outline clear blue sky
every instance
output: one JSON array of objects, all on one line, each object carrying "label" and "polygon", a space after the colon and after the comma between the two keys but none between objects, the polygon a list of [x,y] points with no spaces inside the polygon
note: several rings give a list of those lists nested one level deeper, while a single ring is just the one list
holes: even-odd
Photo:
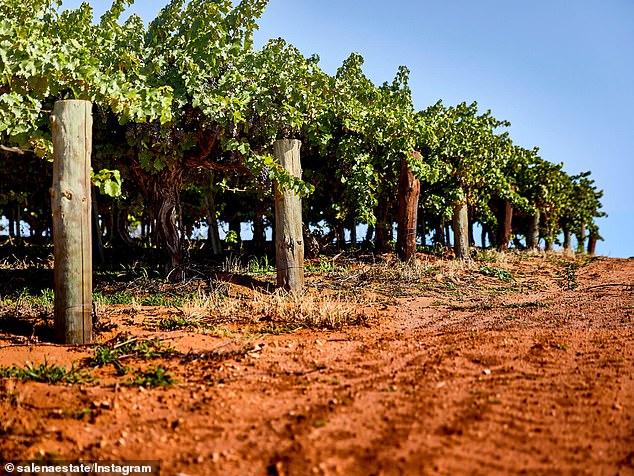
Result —
[{"label": "clear blue sky", "polygon": [[[400,64],[411,69],[411,86],[416,107],[421,110],[441,98],[446,105],[477,100],[482,110],[491,109],[496,117],[511,122],[510,134],[516,143],[527,148],[539,146],[542,158],[557,163],[562,162],[570,175],[590,169],[597,185],[605,191],[603,206],[609,217],[599,222],[604,241],[598,244],[597,253],[614,257],[634,257],[634,40],[634,0],[535,0],[531,2],[500,0],[391,0],[271,0],[256,36],[256,46],[271,38],[282,37],[300,49],[306,55],[319,54],[323,70],[332,74],[351,51],[359,52],[366,60],[365,73],[377,84],[391,80]],[[132,9],[146,21],[151,20],[167,0],[138,1]],[[92,0],[96,15],[100,15],[111,3],[106,0]],[[81,2],[66,0],[64,6],[75,7]]]}]

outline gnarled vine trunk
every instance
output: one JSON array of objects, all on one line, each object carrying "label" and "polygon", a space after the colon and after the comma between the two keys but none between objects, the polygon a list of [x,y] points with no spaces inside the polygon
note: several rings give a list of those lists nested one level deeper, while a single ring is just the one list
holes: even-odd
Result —
[{"label": "gnarled vine trunk", "polygon": [[398,234],[396,250],[400,259],[404,261],[415,259],[417,248],[417,228],[418,204],[420,193],[420,182],[415,176],[411,168],[408,164],[406,158],[402,158],[401,171],[399,182]]},{"label": "gnarled vine trunk", "polygon": [[153,230],[153,241],[159,255],[158,258],[163,265],[165,274],[174,280],[179,280],[183,278],[183,272],[179,269],[183,262],[183,249],[182,238],[179,230],[180,196],[180,189],[182,181],[183,171],[181,167],[166,167],[158,173],[149,173],[138,167],[134,168],[145,203]]},{"label": "gnarled vine trunk", "polygon": [[595,255],[597,240],[598,242],[598,237],[595,233],[591,233],[589,237],[588,242],[587,251],[588,255],[593,256]]},{"label": "gnarled vine trunk", "polygon": [[564,241],[563,246],[565,251],[568,252],[572,252],[572,234],[570,229],[569,226],[565,226],[564,228],[563,226]]},{"label": "gnarled vine trunk", "polygon": [[577,235],[577,253],[584,253],[585,244],[586,238],[587,240],[586,231],[586,226],[583,222],[580,227],[579,232]]},{"label": "gnarled vine trunk", "polygon": [[380,199],[377,211],[375,233],[375,247],[376,251],[381,252],[387,251],[389,248],[388,244],[389,240],[389,230],[390,224],[388,224],[389,208],[389,201],[384,197],[380,198]]},{"label": "gnarled vine trunk", "polygon": [[264,218],[263,214],[259,211],[256,211],[253,218],[253,239],[252,244],[255,249],[262,250],[265,248],[266,242],[266,238]]},{"label": "gnarled vine trunk", "polygon": [[435,230],[434,241],[435,245],[446,246],[447,242],[445,238],[445,219],[441,217],[436,224]]},{"label": "gnarled vine trunk", "polygon": [[497,246],[500,251],[508,250],[510,239],[511,241],[512,228],[513,208],[509,200],[504,200],[500,211],[498,215]]},{"label": "gnarled vine trunk", "polygon": [[211,192],[206,194],[205,195],[205,201],[208,230],[208,236],[207,238],[213,254],[215,256],[222,254],[222,247],[218,227],[216,213],[217,212],[215,199],[216,192]]},{"label": "gnarled vine trunk", "polygon": [[529,250],[534,250],[538,249],[539,245],[539,232],[540,212],[538,209],[535,214],[529,217],[528,229],[526,239],[526,245]]}]

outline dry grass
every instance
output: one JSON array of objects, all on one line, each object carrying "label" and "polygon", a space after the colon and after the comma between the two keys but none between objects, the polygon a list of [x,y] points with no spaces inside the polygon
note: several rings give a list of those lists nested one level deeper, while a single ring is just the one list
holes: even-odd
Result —
[{"label": "dry grass", "polygon": [[300,293],[292,293],[280,290],[271,293],[254,291],[243,294],[228,295],[223,293],[213,292],[209,293],[199,292],[197,296],[191,297],[178,306],[174,306],[168,319],[155,319],[146,323],[153,327],[165,327],[170,325],[174,328],[184,327],[206,329],[214,329],[219,323],[239,323],[252,325],[267,322],[298,328],[301,327],[335,329],[350,325],[357,325],[364,322],[370,317],[372,300],[347,293],[317,293],[310,290]]},{"label": "dry grass", "polygon": [[253,316],[270,317],[273,321],[301,325],[307,327],[327,328],[332,329],[339,328],[347,325],[358,324],[367,320],[366,312],[363,308],[369,304],[349,295],[318,295],[307,293],[290,293],[282,291],[277,291],[267,296],[261,295],[249,303],[250,310]]}]

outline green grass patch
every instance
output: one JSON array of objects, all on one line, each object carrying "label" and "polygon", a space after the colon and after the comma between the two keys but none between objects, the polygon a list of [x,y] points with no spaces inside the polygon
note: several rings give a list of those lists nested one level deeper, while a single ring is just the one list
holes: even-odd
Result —
[{"label": "green grass patch", "polygon": [[5,298],[0,297],[0,305],[5,306],[27,307],[29,308],[42,309],[45,311],[52,311],[54,306],[54,293],[52,289],[48,288],[42,290],[39,295],[33,295],[26,289],[21,291],[4,297]]},{"label": "green grass patch", "polygon": [[160,320],[157,325],[158,329],[165,331],[173,331],[177,330],[195,328],[199,327],[198,323],[186,318],[182,316],[177,316],[173,315],[166,318]]},{"label": "green grass patch", "polygon": [[304,326],[296,323],[268,323],[263,326],[257,329],[257,333],[265,335],[278,335],[291,334],[295,332]]},{"label": "green grass patch", "polygon": [[264,255],[266,256],[260,257],[253,257],[248,261],[247,266],[248,273],[257,276],[272,274],[276,272],[276,268],[274,264],[269,262],[268,256]]},{"label": "green grass patch", "polygon": [[64,383],[73,384],[93,382],[94,378],[84,369],[79,369],[73,364],[69,370],[65,367],[56,365],[46,361],[38,365],[28,364],[24,367],[0,367],[0,378],[9,378],[26,381],[33,381],[51,384]]},{"label": "green grass patch", "polygon": [[158,339],[147,339],[125,338],[125,336],[120,336],[115,341],[105,345],[96,346],[93,352],[93,357],[88,360],[88,364],[92,366],[102,367],[113,363],[117,367],[121,360],[128,358],[140,358],[145,360],[159,358],[169,358],[177,352],[174,349],[166,345]]},{"label": "green grass patch", "polygon": [[131,305],[134,301],[134,296],[127,292],[123,291],[119,291],[112,293],[105,294],[105,293],[98,291],[93,293],[93,301],[100,304],[107,305]]},{"label": "green grass patch", "polygon": [[99,304],[106,305],[131,305],[136,304],[142,306],[165,307],[176,306],[180,306],[199,296],[195,292],[182,294],[165,293],[159,292],[151,294],[142,295],[131,293],[127,291],[118,291],[110,293],[101,291],[93,292],[93,301]]},{"label": "green grass patch", "polygon": [[494,277],[501,280],[505,282],[510,282],[514,281],[514,279],[510,272],[502,268],[492,267],[484,265],[479,267],[478,270],[480,273],[486,276]]},{"label": "green grass patch", "polygon": [[321,256],[315,260],[310,260],[305,261],[304,268],[305,271],[311,273],[318,273],[325,274],[333,272],[340,272],[348,270],[348,267],[343,266],[339,265],[332,259],[322,256]]},{"label": "green grass patch", "polygon": [[152,366],[147,370],[133,373],[133,378],[124,384],[131,386],[140,386],[150,388],[155,388],[160,387],[167,388],[177,383],[177,381],[167,369],[159,366]]}]

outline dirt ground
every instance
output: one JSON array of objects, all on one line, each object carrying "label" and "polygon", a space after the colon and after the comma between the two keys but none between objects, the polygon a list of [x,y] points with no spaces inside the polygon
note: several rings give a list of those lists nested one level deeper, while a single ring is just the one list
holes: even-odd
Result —
[{"label": "dirt ground", "polygon": [[0,380],[0,460],[53,459],[124,460],[160,460],[162,475],[391,475],[454,474],[634,475],[634,260],[598,258],[571,267],[563,257],[510,256],[506,260],[460,266],[424,258],[428,274],[396,289],[390,298],[374,304],[363,323],[330,330],[302,328],[268,333],[228,326],[208,333],[200,329],[150,330],[140,325],[148,316],[170,311],[136,306],[104,306],[99,310],[111,325],[96,337],[103,344],[124,333],[130,341],[158,338],[174,352],[150,360],[135,359],[135,364],[144,368],[159,365],[167,369],[176,382],[169,387],[126,386],[113,365],[95,366],[84,364],[95,348],[71,348],[24,340],[6,332],[0,335],[0,366],[48,363],[70,367],[73,362],[88,368],[97,382],[49,384],[5,378]]}]

